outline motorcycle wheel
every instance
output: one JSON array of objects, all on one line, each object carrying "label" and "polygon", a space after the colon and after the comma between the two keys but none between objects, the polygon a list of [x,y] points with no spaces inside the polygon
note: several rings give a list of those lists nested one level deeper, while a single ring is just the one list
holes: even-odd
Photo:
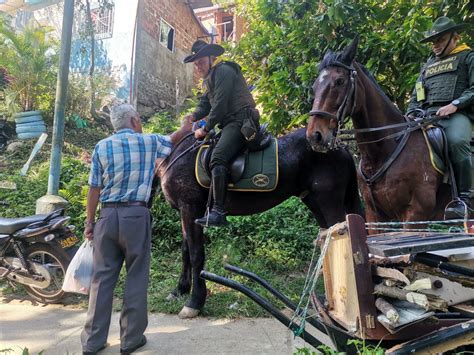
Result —
[{"label": "motorcycle wheel", "polygon": [[52,303],[58,303],[63,297],[65,293],[62,288],[66,271],[70,261],[70,258],[62,248],[46,244],[36,243],[27,248],[25,252],[26,258],[29,260],[40,264],[50,271],[51,281],[49,286],[43,289],[31,286],[24,286],[28,294],[34,299],[39,302],[47,304]]}]

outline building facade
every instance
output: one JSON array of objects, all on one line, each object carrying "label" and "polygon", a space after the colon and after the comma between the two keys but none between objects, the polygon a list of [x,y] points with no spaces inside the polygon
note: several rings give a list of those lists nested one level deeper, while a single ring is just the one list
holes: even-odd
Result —
[{"label": "building facade", "polygon": [[[208,0],[109,0],[109,6],[100,8],[97,0],[90,0],[91,12],[95,35],[95,70],[103,72],[115,79],[116,89],[110,95],[133,104],[143,116],[150,116],[163,109],[179,111],[186,98],[192,95],[192,89],[197,82],[192,65],[183,63],[184,57],[189,53],[193,42],[200,37],[209,40],[209,34],[194,13],[193,7],[210,5]],[[14,22],[19,29],[32,19],[44,26],[51,26],[60,38],[63,8],[63,1],[53,0],[35,0],[35,6],[26,5],[14,9],[16,14]],[[76,11],[71,53],[70,69],[72,74],[87,74],[91,65],[90,40],[84,34],[85,12]],[[9,4],[16,4],[19,0],[5,0]]]}]

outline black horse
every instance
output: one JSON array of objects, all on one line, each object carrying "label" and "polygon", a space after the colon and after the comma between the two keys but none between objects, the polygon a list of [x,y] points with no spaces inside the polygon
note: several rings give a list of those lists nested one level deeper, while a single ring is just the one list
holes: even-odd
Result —
[{"label": "black horse", "polygon": [[[278,139],[279,179],[277,188],[271,192],[228,192],[226,200],[226,208],[230,215],[248,215],[263,212],[277,205],[292,196],[298,196],[310,209],[322,229],[326,228],[345,219],[345,214],[352,213],[362,214],[358,190],[355,166],[351,154],[344,149],[336,150],[326,154],[313,152],[306,139],[305,128],[290,133]],[[166,199],[172,207],[180,211],[183,235],[182,246],[182,270],[177,288],[167,297],[172,299],[178,296],[191,293],[190,297],[179,314],[180,318],[191,318],[196,316],[204,305],[207,293],[205,281],[198,276],[204,267],[205,255],[203,228],[193,222],[204,215],[209,192],[198,184],[195,177],[195,163],[196,151],[184,154],[180,159],[174,160],[196,141],[192,135],[185,137],[183,128],[183,140],[163,163],[159,167],[157,172],[161,179],[162,189]],[[176,160],[168,169],[167,164]]]}]

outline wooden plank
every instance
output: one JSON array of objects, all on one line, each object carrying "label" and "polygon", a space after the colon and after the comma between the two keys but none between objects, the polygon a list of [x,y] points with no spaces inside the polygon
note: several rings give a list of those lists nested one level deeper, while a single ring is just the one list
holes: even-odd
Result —
[{"label": "wooden plank", "polygon": [[406,285],[410,285],[410,280],[402,273],[396,269],[392,268],[376,267],[375,269],[375,273],[376,275],[384,278],[388,278],[400,281],[406,284]]},{"label": "wooden plank", "polygon": [[474,237],[462,237],[460,238],[451,238],[432,240],[423,239],[412,243],[406,243],[408,244],[394,242],[390,243],[388,242],[384,244],[380,243],[376,243],[368,244],[369,252],[375,255],[382,256],[394,256],[399,255],[433,251],[474,246]]},{"label": "wooden plank", "polygon": [[[338,224],[331,229],[332,233],[326,237],[331,239],[324,261],[324,277],[326,297],[330,306],[329,313],[336,321],[349,331],[354,331],[358,328],[359,306],[357,296],[357,291],[355,281],[355,274],[352,259],[352,254],[349,236],[345,222]],[[346,227],[346,231],[343,235],[335,232]]]},{"label": "wooden plank", "polygon": [[367,237],[364,220],[361,216],[354,214],[350,214],[346,216],[352,250],[351,258],[355,274],[356,284],[357,291],[354,298],[358,298],[359,308],[359,320],[360,326],[357,333],[360,338],[372,338],[377,337],[380,331],[386,332],[380,324],[376,321],[377,311],[375,305],[375,297],[373,292],[374,288],[372,277],[371,266],[369,262],[367,243]]},{"label": "wooden plank", "polygon": [[445,300],[449,306],[469,301],[474,300],[474,288],[465,287],[459,283],[451,281],[446,278],[441,277],[421,272],[415,272],[415,279],[429,278],[433,286],[431,289],[429,289],[418,291],[422,293],[436,296]]},{"label": "wooden plank", "polygon": [[474,344],[474,320],[471,320],[442,329],[419,338],[395,346],[387,350],[386,354],[398,354],[421,353],[426,353],[433,354],[455,349],[457,347],[464,345]]},{"label": "wooden plank", "polygon": [[463,315],[469,318],[474,318],[474,304],[469,302],[467,303],[459,304],[451,307],[453,310],[459,312]]},{"label": "wooden plank", "polygon": [[463,238],[472,237],[472,235],[463,233],[441,233],[427,233],[405,234],[393,234],[373,235],[368,238],[368,244],[378,243],[391,242],[389,243],[396,242],[404,243],[406,242],[422,240],[433,240],[447,238]]}]

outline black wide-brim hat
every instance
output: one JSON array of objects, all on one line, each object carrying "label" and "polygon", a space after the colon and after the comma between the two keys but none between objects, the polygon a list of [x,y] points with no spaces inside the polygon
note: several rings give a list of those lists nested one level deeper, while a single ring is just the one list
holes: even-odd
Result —
[{"label": "black wide-brim hat", "polygon": [[197,40],[192,47],[192,54],[185,57],[183,62],[186,63],[194,62],[196,60],[203,57],[212,56],[217,57],[224,53],[225,49],[221,46],[217,44],[209,44],[201,40]]},{"label": "black wide-brim hat", "polygon": [[447,17],[443,16],[437,19],[433,24],[432,28],[429,31],[425,32],[425,38],[419,42],[422,43],[430,42],[439,37],[447,33],[455,32],[459,32],[467,26],[465,23],[457,24],[451,19]]}]

